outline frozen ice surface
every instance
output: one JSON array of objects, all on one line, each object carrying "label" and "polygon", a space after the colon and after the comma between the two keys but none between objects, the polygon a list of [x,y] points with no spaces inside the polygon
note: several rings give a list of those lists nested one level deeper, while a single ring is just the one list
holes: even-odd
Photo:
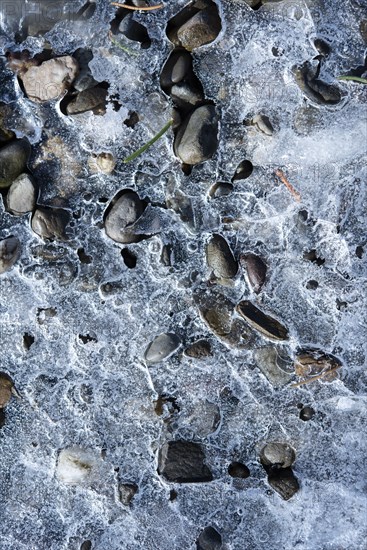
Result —
[{"label": "frozen ice surface", "polygon": [[[10,374],[23,399],[10,401],[0,433],[0,489],[1,507],[0,550],[77,550],[88,539],[96,550],[194,550],[199,533],[210,524],[221,534],[225,550],[363,550],[367,535],[366,476],[367,231],[366,194],[366,86],[335,79],[365,63],[366,46],[361,31],[366,5],[362,0],[289,0],[270,2],[253,11],[244,0],[217,0],[223,28],[215,42],[193,51],[194,66],[207,98],[215,101],[220,117],[219,149],[215,156],[185,175],[172,151],[172,130],[130,165],[121,160],[155,135],[170,118],[172,105],[159,86],[159,73],[172,47],[165,34],[166,23],[187,1],[166,2],[164,9],[134,15],[135,20],[146,26],[153,44],[146,50],[116,34],[115,38],[139,55],[129,54],[111,42],[108,35],[116,10],[105,0],[97,0],[95,13],[85,21],[75,16],[85,2],[53,2],[56,15],[41,21],[44,33],[26,37],[21,25],[29,11],[42,10],[43,2],[13,2],[23,15],[19,18],[8,2],[0,2],[0,50],[41,52],[47,41],[57,55],[71,55],[80,46],[92,51],[91,72],[96,81],[107,83],[110,100],[104,117],[87,112],[70,118],[64,115],[58,102],[40,106],[27,99],[3,57],[1,61],[1,124],[32,142],[31,170],[40,187],[39,204],[68,208],[73,215],[66,242],[43,243],[31,230],[28,216],[12,217],[1,204],[0,238],[15,234],[21,242],[21,260],[0,278],[1,370]],[[267,279],[256,305],[286,325],[291,337],[287,344],[275,344],[254,333],[248,349],[235,349],[215,337],[199,317],[192,291],[207,289],[210,272],[205,263],[205,245],[211,233],[223,233],[237,258],[248,251],[258,254],[268,263]],[[120,247],[103,232],[103,215],[109,201],[122,189],[133,189],[149,204],[137,230],[143,234],[153,228],[152,237],[126,248],[138,258],[135,269],[124,264]],[[267,347],[293,358],[298,348],[312,346],[337,356],[343,365],[335,382],[318,381],[295,388],[292,361],[275,376],[266,375],[269,366],[257,366]],[[168,484],[157,473],[158,450],[166,441],[184,439],[202,443],[214,481],[196,484]],[[258,454],[267,441],[285,441],[297,451],[293,470],[300,483],[300,491],[287,502],[270,488]],[[321,61],[320,80],[338,86],[343,97],[337,105],[320,105],[307,98],[294,79],[293,68],[307,62],[317,66],[315,37],[330,44],[330,53]],[[146,366],[143,355],[149,343],[160,333],[175,333],[184,347],[163,363]],[[248,179],[235,181],[232,194],[212,200],[207,193],[216,181],[231,182],[238,164],[248,158],[255,168]],[[216,289],[234,303],[254,298],[241,271],[233,284]],[[103,151],[113,154],[118,163],[112,175],[89,173],[88,158]],[[201,337],[210,339],[213,355],[198,360],[184,355],[183,348]],[[119,501],[118,485],[134,482],[139,488],[128,508]],[[270,137],[246,122],[258,114],[266,115],[275,130]],[[250,468],[250,477],[241,481],[227,475],[230,462],[241,461]],[[280,168],[301,196],[300,204],[273,173]],[[299,419],[300,403],[317,411],[309,422]],[[134,126],[125,123],[133,111],[140,117]],[[35,338],[28,350],[23,343],[26,332]],[[170,250],[171,265],[162,264],[163,251]],[[313,249],[321,264],[304,258]],[[163,406],[158,412],[157,401],[161,395]]]}]

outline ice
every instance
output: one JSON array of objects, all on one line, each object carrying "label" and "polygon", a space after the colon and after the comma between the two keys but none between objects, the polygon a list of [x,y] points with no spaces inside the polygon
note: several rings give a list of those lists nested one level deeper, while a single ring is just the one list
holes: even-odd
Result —
[{"label": "ice", "polygon": [[[33,55],[50,46],[57,55],[71,55],[81,46],[94,54],[89,64],[93,77],[108,86],[109,103],[103,117],[88,112],[67,118],[59,101],[40,106],[29,101],[3,56],[1,62],[0,123],[32,143],[31,170],[40,187],[39,204],[67,208],[73,217],[65,243],[44,243],[31,231],[29,214],[16,219],[1,205],[0,239],[14,234],[22,242],[21,256],[14,268],[0,277],[1,369],[12,376],[22,399],[11,399],[1,431],[0,495],[2,507],[0,550],[78,550],[87,539],[95,550],[193,550],[199,533],[210,524],[221,533],[225,550],[363,550],[366,538],[365,466],[367,317],[366,250],[366,85],[335,80],[364,64],[366,48],[359,26],[365,17],[363,0],[282,0],[252,10],[243,0],[217,0],[223,27],[216,41],[193,52],[194,67],[207,99],[215,101],[220,119],[219,149],[214,157],[185,175],[172,149],[172,129],[142,155],[127,165],[123,160],[153,137],[172,117],[172,103],[159,87],[159,74],[172,48],[165,32],[167,21],[186,5],[186,0],[166,1],[164,9],[134,14],[134,19],[146,27],[152,43],[147,49],[117,33],[113,38],[132,51],[125,52],[110,40],[108,31],[117,11],[105,0],[100,0],[89,19],[76,16],[87,2],[0,2],[0,52],[28,50]],[[236,258],[250,251],[263,257],[268,268],[265,285],[256,300],[241,271],[232,283],[212,290],[234,302],[250,300],[289,329],[290,341],[280,345],[251,332],[249,349],[237,349],[217,338],[202,321],[192,294],[210,292],[210,271],[205,262],[205,245],[212,232],[224,235]],[[167,441],[183,438],[202,444],[215,481],[199,484],[169,484],[157,474],[158,449]],[[104,213],[111,199],[122,189],[134,189],[148,205],[136,226],[137,235],[153,235],[133,245],[116,245],[103,231]],[[285,441],[297,451],[293,468],[302,488],[286,502],[270,489],[258,452],[267,441]],[[309,61],[314,69],[318,64],[315,37],[330,44],[330,53],[321,61],[320,80],[338,86],[343,97],[337,105],[320,105],[308,98],[295,82],[293,68]],[[303,347],[314,347],[335,355],[343,364],[334,382],[317,381],[294,388],[293,356]],[[183,346],[165,362],[146,366],[143,353],[156,334],[175,333]],[[254,168],[248,179],[233,181],[234,191],[226,197],[210,198],[209,189],[217,182],[230,183],[240,162],[250,160]],[[92,173],[87,166],[90,156],[110,152],[117,161],[113,174]],[[185,356],[182,351],[194,341],[209,338],[213,355],[199,360]],[[118,485],[135,483],[139,488],[128,507],[119,500]],[[243,480],[229,477],[228,465],[239,460],[249,467],[250,477]],[[275,132],[268,136],[248,122],[261,113],[269,118]],[[27,14],[47,30],[23,37]],[[301,197],[300,203],[274,173],[280,169]],[[300,420],[300,405],[313,407],[315,414],[309,421]],[[134,269],[124,264],[121,247],[137,257]],[[290,359],[282,368],[267,362],[278,353]],[[35,337],[28,351],[23,345],[25,333]],[[312,249],[323,264],[306,258]],[[169,251],[170,266],[162,262],[166,246]],[[157,414],[157,399],[164,401],[162,415]],[[130,113],[136,113],[138,120],[129,126]],[[91,261],[82,261],[81,248]]]}]

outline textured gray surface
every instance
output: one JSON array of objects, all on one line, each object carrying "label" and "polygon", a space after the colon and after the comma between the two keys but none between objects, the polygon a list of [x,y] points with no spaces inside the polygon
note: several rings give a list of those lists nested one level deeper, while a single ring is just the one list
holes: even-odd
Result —
[{"label": "textured gray surface", "polygon": [[[6,422],[0,433],[0,550],[78,550],[85,539],[97,550],[193,550],[199,533],[209,524],[220,532],[225,550],[363,550],[366,533],[365,464],[366,396],[366,172],[362,161],[367,141],[365,115],[366,86],[335,81],[335,77],[363,64],[366,45],[359,30],[365,3],[361,0],[302,0],[271,3],[254,12],[244,1],[218,0],[223,29],[216,41],[193,52],[195,70],[204,87],[205,97],[215,101],[220,119],[219,148],[215,156],[185,175],[173,153],[171,131],[131,165],[121,161],[165,125],[171,114],[171,105],[159,86],[159,73],[172,48],[165,34],[166,23],[186,2],[166,2],[166,8],[133,16],[148,29],[152,47],[140,50],[136,42],[129,45],[139,56],[128,55],[110,42],[108,32],[116,10],[101,0],[93,17],[82,23],[73,18],[54,24],[46,36],[57,55],[71,54],[79,47],[91,48],[95,57],[90,63],[95,80],[109,82],[109,96],[118,96],[122,107],[116,112],[110,103],[104,116],[88,114],[64,117],[57,102],[46,106],[28,101],[3,59],[1,101],[9,105],[6,123],[19,137],[26,136],[33,146],[30,167],[40,189],[38,204],[66,208],[74,215],[67,242],[44,243],[32,232],[29,215],[14,218],[1,206],[0,239],[12,234],[21,240],[22,254],[12,270],[0,275],[1,369],[12,376],[23,400],[12,399],[6,410]],[[212,233],[224,234],[235,256],[252,251],[267,260],[267,280],[258,298],[251,294],[241,269],[233,284],[215,288],[235,304],[248,298],[285,325],[291,334],[289,344],[275,344],[253,332],[245,349],[230,348],[212,334],[199,315],[192,295],[207,286],[210,273],[205,260],[205,244]],[[101,229],[106,202],[127,187],[151,201],[139,232],[148,235],[153,223],[156,235],[128,247],[138,257],[135,269],[126,268],[119,247]],[[263,348],[270,347],[292,358],[299,347],[315,346],[338,357],[344,364],[336,380],[291,388],[286,385],[293,365],[266,379]],[[200,484],[168,484],[157,473],[158,448],[173,438],[202,443],[214,481]],[[291,70],[319,54],[312,41],[319,36],[332,46],[319,77],[340,87],[344,99],[336,106],[320,106],[305,98]],[[287,502],[271,489],[258,455],[267,441],[285,441],[297,451],[293,469],[301,490]],[[213,355],[197,360],[178,353],[163,363],[146,367],[142,355],[155,335],[177,333],[185,347],[198,338],[210,338]],[[84,449],[91,465],[85,482],[70,486],[56,472],[59,452],[69,448]],[[1,2],[0,50],[28,49],[33,53],[42,50],[44,37],[29,37],[15,45],[14,36],[19,19]],[[213,200],[207,194],[216,181],[231,182],[239,163],[246,158],[255,165],[252,175],[234,183],[233,193]],[[116,171],[109,175],[91,173],[87,159],[101,152],[111,152],[117,159]],[[272,136],[242,123],[262,112],[275,128]],[[139,489],[128,508],[119,501],[118,483],[136,483]],[[234,461],[246,463],[252,475],[245,479],[230,478],[227,467]],[[281,168],[302,197],[299,204],[273,173]],[[190,219],[162,206],[171,197],[194,213]],[[316,414],[308,421],[300,420],[298,403],[312,407]],[[160,260],[164,244],[172,247],[172,267],[166,267]],[[133,129],[123,124],[130,110],[139,113],[140,120]],[[165,404],[161,415],[155,412],[155,401],[163,394],[175,400]],[[320,266],[302,257],[313,248],[325,262]],[[73,13],[83,5],[83,1],[55,3]],[[36,338],[28,351],[22,346],[25,332]],[[220,410],[221,423],[209,423],[215,404]],[[24,16],[35,5],[13,2]],[[320,283],[313,291],[305,286],[311,279]],[[81,262],[80,248],[92,261]],[[173,487],[178,498],[169,500]]]}]

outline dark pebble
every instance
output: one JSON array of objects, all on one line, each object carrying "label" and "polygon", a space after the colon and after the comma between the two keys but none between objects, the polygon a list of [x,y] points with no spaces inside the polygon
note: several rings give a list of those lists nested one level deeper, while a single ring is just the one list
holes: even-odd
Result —
[{"label": "dark pebble", "polygon": [[51,239],[66,240],[65,229],[70,220],[70,215],[68,211],[60,208],[43,207],[39,206],[35,211],[32,217],[31,224],[32,230],[40,237],[44,239]]},{"label": "dark pebble", "polygon": [[265,314],[250,302],[248,301],[241,301],[236,308],[236,310],[239,314],[248,324],[268,338],[278,340],[288,340],[288,330],[277,320]]},{"label": "dark pebble", "polygon": [[293,472],[291,467],[281,469],[275,469],[270,472],[268,476],[268,481],[271,486],[284,500],[288,500],[296,494],[300,488],[299,483]]},{"label": "dark pebble", "polygon": [[177,30],[177,37],[181,46],[183,46],[186,50],[191,51],[215,40],[221,30],[221,20],[216,6],[213,2],[213,5],[205,9],[200,11],[192,17]]},{"label": "dark pebble", "polygon": [[310,420],[314,415],[315,414],[315,410],[311,407],[310,406],[306,406],[302,408],[299,415],[301,420],[306,421]]},{"label": "dark pebble", "polygon": [[264,285],[267,271],[266,263],[258,256],[252,253],[241,255],[240,262],[245,268],[247,273],[248,280],[252,289],[255,293],[259,293]]},{"label": "dark pebble", "polygon": [[7,144],[0,149],[0,187],[9,187],[18,176],[25,171],[27,163],[29,159],[31,151],[31,147],[28,141],[24,139],[16,140]]},{"label": "dark pebble", "polygon": [[229,465],[228,469],[228,473],[231,477],[236,478],[240,478],[244,479],[249,477],[250,475],[250,471],[248,467],[246,465],[239,462],[233,462]]},{"label": "dark pebble", "polygon": [[186,483],[209,482],[213,479],[212,473],[205,463],[205,454],[200,444],[186,441],[172,441],[163,445],[159,453],[158,472],[167,480],[171,482]]},{"label": "dark pebble", "polygon": [[212,352],[210,342],[207,340],[202,339],[195,342],[186,348],[185,352],[184,352],[186,356],[198,359],[201,359],[212,355]]},{"label": "dark pebble", "polygon": [[185,164],[190,165],[198,164],[212,157],[216,151],[218,146],[218,118],[214,105],[204,105],[197,108],[187,116],[183,123],[179,128],[175,138],[174,147],[175,153]]},{"label": "dark pebble", "polygon": [[220,278],[232,278],[236,276],[238,269],[238,265],[226,240],[220,234],[214,234],[207,243],[206,250],[206,258],[208,267],[212,269],[215,277]]},{"label": "dark pebble", "polygon": [[117,195],[111,202],[106,211],[105,216],[105,230],[107,235],[113,240],[120,243],[128,244],[138,242],[142,239],[142,236],[134,234],[133,225],[140,217],[144,210],[144,204],[133,190],[124,190]]}]

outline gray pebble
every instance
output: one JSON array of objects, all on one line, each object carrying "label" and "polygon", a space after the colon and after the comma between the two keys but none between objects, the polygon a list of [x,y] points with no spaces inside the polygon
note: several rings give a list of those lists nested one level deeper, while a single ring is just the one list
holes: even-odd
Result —
[{"label": "gray pebble", "polygon": [[204,100],[204,96],[202,90],[198,89],[186,82],[181,82],[172,86],[170,94],[172,99],[175,103],[177,107],[182,109],[190,107],[194,107],[200,103]]},{"label": "gray pebble", "polygon": [[54,208],[38,206],[32,217],[31,224],[32,230],[40,237],[44,239],[51,239],[64,240],[66,239],[65,230],[70,218],[68,211],[60,208]]},{"label": "gray pebble", "polygon": [[205,482],[212,481],[213,477],[211,471],[205,463],[205,454],[200,444],[187,441],[172,441],[163,445],[159,452],[158,467],[158,473],[164,477],[168,482],[188,483]]},{"label": "gray pebble", "polygon": [[133,498],[137,492],[138,491],[138,487],[136,484],[132,483],[121,483],[118,488],[119,492],[119,496],[121,503],[127,506],[130,504]]},{"label": "gray pebble", "polygon": [[120,195],[118,199],[113,199],[106,211],[105,224],[105,230],[107,235],[116,242],[127,244],[138,242],[142,239],[142,235],[135,235],[133,230],[131,227],[140,217],[144,210],[144,205],[137,194],[131,190],[126,190],[119,194]]},{"label": "gray pebble", "polygon": [[202,339],[195,342],[186,348],[185,355],[192,358],[201,359],[212,355],[212,352],[210,342],[207,340]]},{"label": "gray pebble", "polygon": [[192,62],[191,55],[187,51],[178,49],[173,51],[167,60],[165,64],[162,69],[160,77],[160,85],[164,91],[169,91],[172,86],[182,81],[185,77],[192,69]]},{"label": "gray pebble", "polygon": [[95,87],[85,90],[81,92],[67,105],[66,109],[67,115],[74,115],[83,113],[88,111],[92,111],[96,114],[104,114],[106,105],[107,89],[96,86]]},{"label": "gray pebble", "polygon": [[31,151],[31,147],[28,141],[23,139],[21,140],[17,140],[9,143],[0,149],[0,187],[9,187],[18,176],[25,170]]},{"label": "gray pebble", "polygon": [[208,266],[213,270],[215,277],[222,278],[234,278],[238,270],[238,265],[226,240],[220,234],[214,234],[210,239],[206,247],[206,258]]},{"label": "gray pebble", "polygon": [[221,21],[216,6],[211,6],[200,11],[192,17],[177,30],[177,37],[180,43],[186,50],[191,51],[199,47],[209,43],[215,40],[221,30]]},{"label": "gray pebble", "polygon": [[175,153],[185,164],[194,165],[202,162],[212,157],[218,146],[218,119],[214,105],[205,105],[197,108],[191,113],[187,117],[179,129],[176,135],[174,145]]},{"label": "gray pebble", "polygon": [[20,255],[20,244],[19,239],[13,236],[8,237],[0,241],[0,274],[4,273],[10,269],[18,259]]},{"label": "gray pebble", "polygon": [[150,343],[145,352],[144,357],[148,364],[155,364],[160,362],[166,359],[172,355],[179,347],[181,343],[180,338],[176,335],[172,333],[163,333],[158,336]]},{"label": "gray pebble", "polygon": [[9,189],[6,199],[7,208],[13,215],[22,215],[33,210],[36,203],[36,189],[31,177],[27,174],[21,174],[12,184]]},{"label": "gray pebble", "polygon": [[248,253],[241,256],[240,260],[241,264],[245,267],[249,283],[252,289],[256,293],[260,292],[265,281],[267,269],[266,265],[262,259],[258,256],[252,253]]},{"label": "gray pebble", "polygon": [[260,460],[264,467],[275,466],[281,468],[287,468],[291,466],[295,460],[296,455],[294,449],[289,445],[285,443],[277,442],[272,442],[266,444],[262,449],[260,453]]}]

